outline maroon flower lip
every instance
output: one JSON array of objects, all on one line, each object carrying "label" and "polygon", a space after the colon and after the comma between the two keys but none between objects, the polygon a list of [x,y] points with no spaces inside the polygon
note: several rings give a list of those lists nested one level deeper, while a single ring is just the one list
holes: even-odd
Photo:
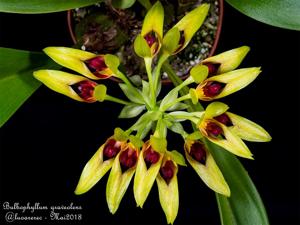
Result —
[{"label": "maroon flower lip", "polygon": [[146,162],[147,169],[149,169],[149,167],[153,164],[157,163],[160,157],[160,154],[154,150],[150,145],[144,152],[144,155],[143,153],[145,164]]},{"label": "maroon flower lip", "polygon": [[227,126],[233,126],[233,124],[229,117],[226,113],[224,113],[216,117],[214,117],[214,119],[223,124]]},{"label": "maroon flower lip", "polygon": [[205,129],[209,137],[216,138],[222,138],[223,134],[223,129],[217,124],[213,122],[208,122]]},{"label": "maroon flower lip", "polygon": [[108,75],[98,73],[105,70],[108,68],[106,64],[105,65],[104,57],[102,56],[96,56],[96,57],[89,59],[84,62],[85,64],[91,72],[92,73],[96,76],[100,78],[107,78],[110,76]]},{"label": "maroon flower lip", "polygon": [[144,39],[145,39],[147,43],[150,48],[155,44],[156,44],[155,48],[152,53],[154,54],[157,53],[159,45],[159,41],[156,33],[157,32],[152,31],[148,32],[145,36],[144,34]]},{"label": "maroon flower lip", "polygon": [[92,81],[86,80],[82,80],[84,81],[81,81],[72,85],[71,86],[71,87],[84,101],[89,102],[95,102],[96,100],[94,97],[94,89],[97,85],[97,83]]},{"label": "maroon flower lip", "polygon": [[219,63],[204,62],[203,65],[207,66],[208,68],[209,74],[208,74],[209,76],[214,75],[216,75],[221,64]]},{"label": "maroon flower lip", "polygon": [[206,150],[204,144],[198,141],[197,141],[195,142],[191,145],[191,148],[189,153],[192,157],[194,159],[200,163],[204,165],[206,164],[206,160],[207,156]]},{"label": "maroon flower lip", "polygon": [[165,180],[167,184],[169,184],[175,173],[175,168],[176,168],[172,160],[167,160],[163,166],[162,166],[160,170],[160,174],[164,180]]},{"label": "maroon flower lip", "polygon": [[106,160],[113,158],[120,152],[121,148],[121,142],[115,140],[115,139],[112,139],[108,140],[108,141],[104,147],[103,153],[103,157],[105,161]]},{"label": "maroon flower lip", "polygon": [[119,157],[120,164],[121,166],[122,172],[124,172],[129,169],[135,166],[137,161],[138,155],[137,156],[137,151],[129,147],[129,148],[122,152],[121,153]]},{"label": "maroon flower lip", "polygon": [[220,94],[225,86],[226,84],[220,82],[214,81],[210,81],[206,83],[206,84],[203,88],[203,92],[206,97],[211,97],[211,98],[216,96]]}]

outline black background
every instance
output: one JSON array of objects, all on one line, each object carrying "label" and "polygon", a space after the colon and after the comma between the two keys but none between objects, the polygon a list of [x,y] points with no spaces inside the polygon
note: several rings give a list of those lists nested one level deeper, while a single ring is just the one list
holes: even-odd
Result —
[{"label": "black background", "polygon": [[[82,104],[57,94],[41,86],[0,130],[1,166],[1,191],[0,202],[40,203],[44,205],[68,205],[72,202],[82,207],[83,220],[74,224],[166,224],[164,215],[159,204],[156,186],[152,190],[143,210],[136,208],[131,185],[125,196],[115,216],[110,215],[105,198],[106,176],[89,192],[81,196],[73,195],[82,168],[97,149],[112,133],[116,125],[127,129],[129,122],[116,119],[120,107],[110,103]],[[249,45],[251,50],[242,66],[261,66],[263,71],[256,81],[245,89],[221,100],[231,106],[231,111],[248,118],[262,125],[274,138],[271,143],[252,143],[248,145],[255,156],[255,161],[241,160],[257,187],[265,204],[271,224],[300,224],[299,217],[299,107],[300,45],[299,32],[276,28],[256,21],[247,17],[225,4],[223,27],[217,53],[243,45]],[[47,46],[68,46],[72,45],[67,29],[66,12],[52,14],[34,15],[0,14],[0,45],[6,47],[38,51]],[[191,168],[182,168],[179,173],[180,207],[175,224],[220,224],[214,193],[206,187]],[[109,93],[117,93],[117,85],[109,81]],[[173,138],[170,142],[179,149],[183,147],[178,138]],[[3,207],[1,206],[1,225],[4,221]]]}]

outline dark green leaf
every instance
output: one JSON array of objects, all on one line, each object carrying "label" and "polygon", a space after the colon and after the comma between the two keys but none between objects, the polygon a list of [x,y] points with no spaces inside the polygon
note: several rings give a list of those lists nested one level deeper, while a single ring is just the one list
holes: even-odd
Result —
[{"label": "dark green leaf", "polygon": [[223,225],[245,225],[262,224],[267,225],[269,224],[267,215],[262,201],[252,181],[247,172],[244,168],[240,162],[233,154],[229,153],[225,150],[218,146],[211,143],[208,144],[211,153],[222,172],[231,190],[231,197],[227,198],[224,196],[216,193],[221,220]]},{"label": "dark green leaf", "polygon": [[50,62],[52,65],[52,61],[44,54],[5,48],[0,48],[0,104],[0,127],[4,124],[36,89],[40,86],[40,82],[34,79],[32,72],[38,68],[44,65],[48,64],[50,70]]},{"label": "dark green leaf", "polygon": [[125,9],[131,7],[135,2],[135,0],[112,0],[112,5],[116,8]]},{"label": "dark green leaf", "polygon": [[61,0],[1,0],[0,3],[0,12],[21,13],[33,14],[40,13],[46,13],[62,11],[86,6],[101,2],[101,0],[69,0],[65,1]]},{"label": "dark green leaf", "polygon": [[298,0],[250,0],[225,0],[232,6],[244,14],[252,18],[267,24],[275,26],[289,29],[300,30],[300,1]]}]

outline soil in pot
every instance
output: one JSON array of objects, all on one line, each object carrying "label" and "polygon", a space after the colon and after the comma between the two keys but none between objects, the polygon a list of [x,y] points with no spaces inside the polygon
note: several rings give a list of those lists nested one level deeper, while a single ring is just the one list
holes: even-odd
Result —
[{"label": "soil in pot", "polygon": [[[140,33],[143,19],[147,11],[138,3],[129,9],[123,10],[113,8],[110,4],[100,3],[92,6],[76,9],[69,12],[69,26],[72,37],[77,47],[85,50],[104,54],[106,53],[117,54],[121,60],[124,70],[128,76],[138,75],[144,78],[145,74],[144,62],[134,53],[133,44],[136,35]],[[178,76],[183,77],[187,74],[191,67],[198,63],[202,60],[213,54],[217,43],[221,25],[222,15],[220,3],[223,3],[219,0],[180,0],[176,1],[168,0],[162,0],[165,12],[165,32],[169,29],[188,12],[197,6],[202,3],[210,3],[210,11],[203,25],[195,35],[188,46],[180,53],[170,58],[170,63],[176,72]],[[163,73],[163,79],[167,79],[167,74]]]}]

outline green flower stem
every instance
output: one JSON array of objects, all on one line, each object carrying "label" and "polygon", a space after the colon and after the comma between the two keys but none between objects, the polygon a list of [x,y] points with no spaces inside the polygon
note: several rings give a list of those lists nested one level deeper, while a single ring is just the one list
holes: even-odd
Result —
[{"label": "green flower stem", "polygon": [[147,9],[147,12],[152,6],[152,5],[149,0],[138,0],[138,1],[143,7]]},{"label": "green flower stem", "polygon": [[[175,86],[179,86],[183,84],[181,83],[184,83],[176,74],[173,70],[169,63],[164,63],[163,66],[163,70],[167,73],[169,78],[173,83]],[[187,100],[188,102],[186,103],[190,105],[190,108],[188,108],[188,111],[192,112],[193,111],[204,111],[204,109],[200,103],[196,104],[197,105],[192,104],[191,100]],[[185,86],[179,90],[179,91],[182,96],[188,94],[189,92],[189,88]],[[189,77],[187,80],[190,79]]]},{"label": "green flower stem", "polygon": [[152,58],[147,58],[149,57],[145,58],[144,58],[147,74],[149,82],[150,90],[151,101],[150,105],[151,103],[151,108],[154,108],[156,103],[156,96],[153,82],[153,78],[151,68],[152,62]]},{"label": "green flower stem", "polygon": [[167,130],[166,125],[163,120],[164,119],[160,119],[157,121],[156,128],[154,134],[155,137],[164,138],[166,138],[167,134]]},{"label": "green flower stem", "polygon": [[129,105],[133,103],[126,101],[125,101],[121,99],[108,95],[106,95],[105,98],[105,100],[121,104],[125,105]]},{"label": "green flower stem", "polygon": [[118,71],[116,75],[119,79],[120,79],[129,87],[133,90],[136,91],[132,83],[131,82],[122,72]]},{"label": "green flower stem", "polygon": [[186,100],[191,99],[190,94],[188,94],[183,96],[182,96],[178,98],[174,101],[168,104],[163,107],[162,111],[165,111],[174,105],[182,101]]},{"label": "green flower stem", "polygon": [[161,75],[160,77],[160,73],[162,66],[167,59],[168,59],[169,55],[168,53],[164,52],[160,57],[158,61],[157,65],[155,69],[154,76],[154,89],[155,93],[156,93],[158,85],[160,81]]}]

